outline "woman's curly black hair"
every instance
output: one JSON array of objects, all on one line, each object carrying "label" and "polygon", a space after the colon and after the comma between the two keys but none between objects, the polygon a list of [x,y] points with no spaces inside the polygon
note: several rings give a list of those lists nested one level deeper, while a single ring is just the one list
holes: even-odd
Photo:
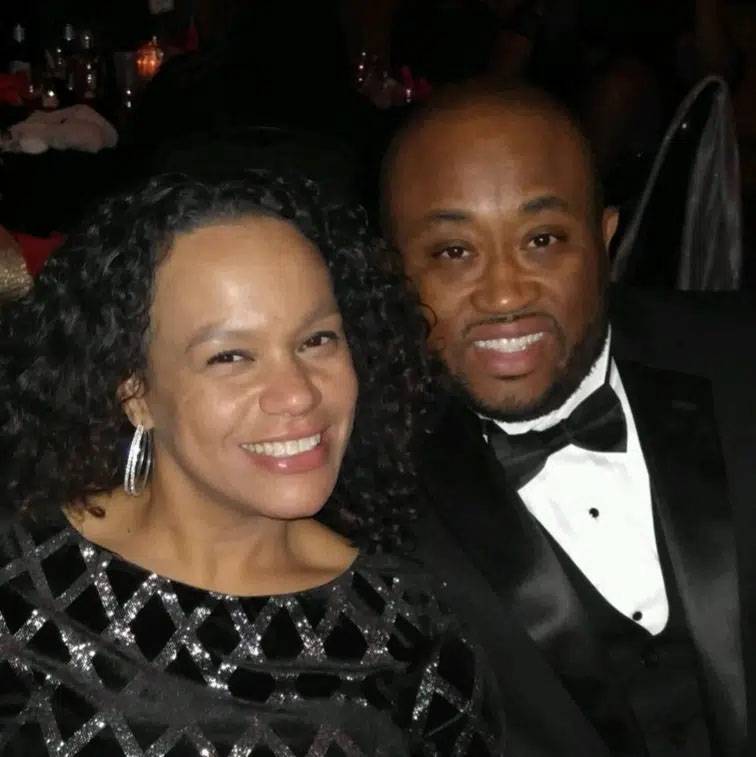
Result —
[{"label": "woman's curly black hair", "polygon": [[169,252],[175,236],[216,222],[256,214],[278,217],[296,225],[319,249],[331,275],[360,387],[355,425],[336,488],[320,517],[362,545],[396,544],[413,512],[416,485],[410,450],[430,395],[431,378],[424,354],[425,327],[415,303],[408,298],[401,277],[370,232],[362,210],[343,206],[324,207],[312,182],[254,171],[232,180],[208,182],[173,174],[154,177],[137,189],[106,200],[46,264],[29,295],[0,311],[0,504],[8,516],[25,510],[31,513],[87,501],[88,496],[115,488],[122,482],[125,444],[132,432],[116,390],[128,377],[143,377],[155,270]]}]

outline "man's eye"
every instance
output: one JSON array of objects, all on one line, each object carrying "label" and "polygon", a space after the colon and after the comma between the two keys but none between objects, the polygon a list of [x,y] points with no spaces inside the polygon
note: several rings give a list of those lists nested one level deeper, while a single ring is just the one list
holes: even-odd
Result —
[{"label": "man's eye", "polygon": [[246,353],[238,351],[229,350],[218,353],[210,358],[207,362],[208,365],[237,363],[250,358]]},{"label": "man's eye", "polygon": [[302,347],[306,349],[309,348],[315,348],[324,346],[324,345],[338,341],[339,337],[337,333],[332,331],[323,331],[312,335],[308,339],[303,342]]},{"label": "man's eye", "polygon": [[527,244],[528,248],[542,248],[547,247],[559,241],[561,238],[552,233],[548,233],[544,232],[531,237]]},{"label": "man's eye", "polygon": [[434,253],[434,257],[438,259],[453,260],[460,260],[469,257],[470,253],[466,248],[460,245],[451,245],[439,250]]}]

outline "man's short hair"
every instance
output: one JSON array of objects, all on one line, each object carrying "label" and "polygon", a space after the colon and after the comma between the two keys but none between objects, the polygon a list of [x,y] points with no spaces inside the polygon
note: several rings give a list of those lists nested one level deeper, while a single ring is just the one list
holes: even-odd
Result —
[{"label": "man's short hair", "polygon": [[380,174],[380,216],[385,235],[391,240],[391,224],[389,204],[389,194],[390,176],[401,147],[410,136],[425,124],[433,120],[437,115],[463,109],[472,103],[488,101],[501,107],[509,106],[514,110],[546,113],[564,121],[573,132],[585,158],[591,183],[592,205],[596,223],[600,226],[604,208],[603,189],[593,149],[578,116],[565,105],[542,90],[522,83],[505,84],[486,78],[477,78],[461,83],[451,84],[435,91],[431,98],[414,110],[392,138],[382,160]]}]

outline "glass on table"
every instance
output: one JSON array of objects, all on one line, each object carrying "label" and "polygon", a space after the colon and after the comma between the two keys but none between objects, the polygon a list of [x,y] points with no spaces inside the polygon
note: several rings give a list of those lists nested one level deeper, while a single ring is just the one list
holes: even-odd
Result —
[{"label": "glass on table", "polygon": [[135,96],[139,89],[140,81],[137,71],[136,58],[137,54],[136,51],[118,51],[113,54],[116,86],[119,96],[119,102],[122,108],[128,110],[132,109]]}]

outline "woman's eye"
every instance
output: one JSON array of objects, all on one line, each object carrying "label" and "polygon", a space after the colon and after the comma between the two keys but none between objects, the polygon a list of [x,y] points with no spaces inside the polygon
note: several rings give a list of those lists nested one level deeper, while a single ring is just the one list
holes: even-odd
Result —
[{"label": "woman's eye", "polygon": [[314,334],[304,341],[302,345],[303,348],[315,348],[324,346],[324,345],[338,341],[339,335],[332,331],[323,331]]},{"label": "woman's eye", "polygon": [[466,248],[461,245],[449,245],[435,252],[433,256],[438,259],[449,260],[459,260],[466,259],[471,253]]},{"label": "woman's eye", "polygon": [[530,248],[542,248],[550,246],[556,242],[560,241],[560,237],[552,233],[544,232],[531,237],[527,245]]},{"label": "woman's eye", "polygon": [[208,365],[219,364],[228,364],[241,362],[250,358],[248,354],[238,351],[234,351],[230,350],[221,352],[211,357],[207,362]]}]

